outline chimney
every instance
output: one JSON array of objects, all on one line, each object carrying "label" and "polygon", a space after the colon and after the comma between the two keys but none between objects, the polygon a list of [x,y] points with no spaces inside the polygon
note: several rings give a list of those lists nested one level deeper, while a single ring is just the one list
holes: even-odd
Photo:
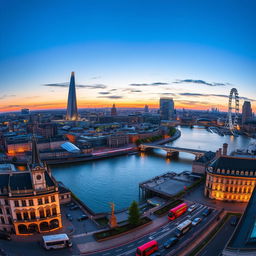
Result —
[{"label": "chimney", "polygon": [[227,155],[227,151],[228,145],[229,144],[225,143],[223,145],[223,155],[226,156]]},{"label": "chimney", "polygon": [[223,155],[222,154],[222,148],[219,148],[219,156]]}]

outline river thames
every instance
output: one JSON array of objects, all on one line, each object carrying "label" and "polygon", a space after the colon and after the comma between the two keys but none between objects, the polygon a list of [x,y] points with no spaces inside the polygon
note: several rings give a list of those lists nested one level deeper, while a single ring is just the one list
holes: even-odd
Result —
[{"label": "river thames", "polygon": [[[191,171],[194,155],[185,153],[180,153],[178,159],[166,159],[166,152],[159,150],[141,154],[123,156],[82,163],[64,165],[52,167],[52,171],[55,178],[59,181],[61,181],[69,188],[89,207],[95,212],[110,211],[108,202],[115,202],[117,210],[128,207],[133,200],[139,200],[139,183],[154,177],[170,171],[179,172],[186,170]],[[181,131],[181,137],[168,144],[173,146],[204,150],[210,150],[215,152],[218,148],[222,147],[222,143],[228,143],[228,152],[238,149],[247,147],[252,139],[244,136],[235,137],[233,136],[221,136],[209,132],[203,128],[192,128],[178,127]]]}]

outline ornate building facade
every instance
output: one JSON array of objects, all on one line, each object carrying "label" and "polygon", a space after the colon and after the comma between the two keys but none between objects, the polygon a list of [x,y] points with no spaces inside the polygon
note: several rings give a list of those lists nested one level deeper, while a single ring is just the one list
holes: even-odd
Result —
[{"label": "ornate building facade", "polygon": [[35,138],[32,138],[32,158],[28,166],[28,171],[8,171],[0,173],[0,230],[15,232],[18,235],[27,235],[39,232],[39,233],[52,231],[61,228],[62,226],[58,185],[48,168],[41,162]]},{"label": "ornate building facade", "polygon": [[241,202],[248,202],[255,186],[256,182],[256,158],[243,158],[239,157],[225,156],[222,155],[213,161],[209,165],[206,169],[206,173],[205,196],[206,196],[212,199]]}]

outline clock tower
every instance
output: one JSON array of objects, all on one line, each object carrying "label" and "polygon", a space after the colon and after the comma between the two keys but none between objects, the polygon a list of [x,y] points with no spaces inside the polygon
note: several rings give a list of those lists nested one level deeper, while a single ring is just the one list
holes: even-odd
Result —
[{"label": "clock tower", "polygon": [[42,190],[46,189],[46,186],[45,173],[47,170],[45,166],[43,164],[40,159],[39,151],[38,151],[36,139],[34,135],[33,134],[32,141],[32,154],[31,163],[30,161],[29,167],[31,171],[32,178],[32,182],[35,190]]}]

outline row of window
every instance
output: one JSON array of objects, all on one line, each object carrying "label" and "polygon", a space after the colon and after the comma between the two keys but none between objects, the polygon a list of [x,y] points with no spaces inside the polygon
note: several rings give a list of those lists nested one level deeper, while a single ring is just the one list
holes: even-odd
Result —
[{"label": "row of window", "polygon": [[[24,207],[29,206],[34,206],[34,200],[36,200],[36,199],[32,199],[28,200],[15,200],[14,203],[15,207],[20,207],[20,206]],[[43,198],[38,198],[37,201],[38,206],[39,205],[48,204],[50,201],[49,202],[49,197],[45,197]],[[55,201],[55,196],[52,196],[50,197],[51,202],[55,202],[56,200]]]},{"label": "row of window", "polygon": [[218,199],[219,198],[221,198],[225,200],[235,200],[244,201],[248,201],[250,197],[251,196],[243,195],[224,195],[226,194],[222,195],[218,194],[218,191],[217,193],[213,193],[212,196]]},{"label": "row of window", "polygon": [[255,186],[255,181],[242,180],[238,179],[233,179],[219,178],[213,177],[209,175],[207,176],[208,181],[220,183],[225,184],[242,185]]},{"label": "row of window", "polygon": [[236,175],[247,176],[256,176],[256,172],[252,171],[248,172],[250,171],[243,171],[227,170],[221,169],[223,170],[217,169],[217,173],[226,174]]},{"label": "row of window", "polygon": [[10,223],[6,223],[6,222],[3,216],[0,217],[1,224],[10,224],[14,223],[12,222],[12,218],[9,216],[8,218],[8,222]]},{"label": "row of window", "polygon": [[[31,212],[16,213],[17,220],[36,220],[36,213],[33,211],[29,211]],[[49,209],[49,208],[44,211],[43,209],[39,210],[39,217],[42,218],[57,216],[57,209],[55,208]]]},{"label": "row of window", "polygon": [[[6,208],[6,213],[10,215],[10,209],[8,208]],[[3,211],[1,207],[0,210],[0,214],[3,214]]]},{"label": "row of window", "polygon": [[207,186],[207,187],[211,189],[225,192],[242,193],[252,193],[253,189],[254,188],[248,187],[240,187],[224,186],[216,185],[209,183],[205,185]]}]

